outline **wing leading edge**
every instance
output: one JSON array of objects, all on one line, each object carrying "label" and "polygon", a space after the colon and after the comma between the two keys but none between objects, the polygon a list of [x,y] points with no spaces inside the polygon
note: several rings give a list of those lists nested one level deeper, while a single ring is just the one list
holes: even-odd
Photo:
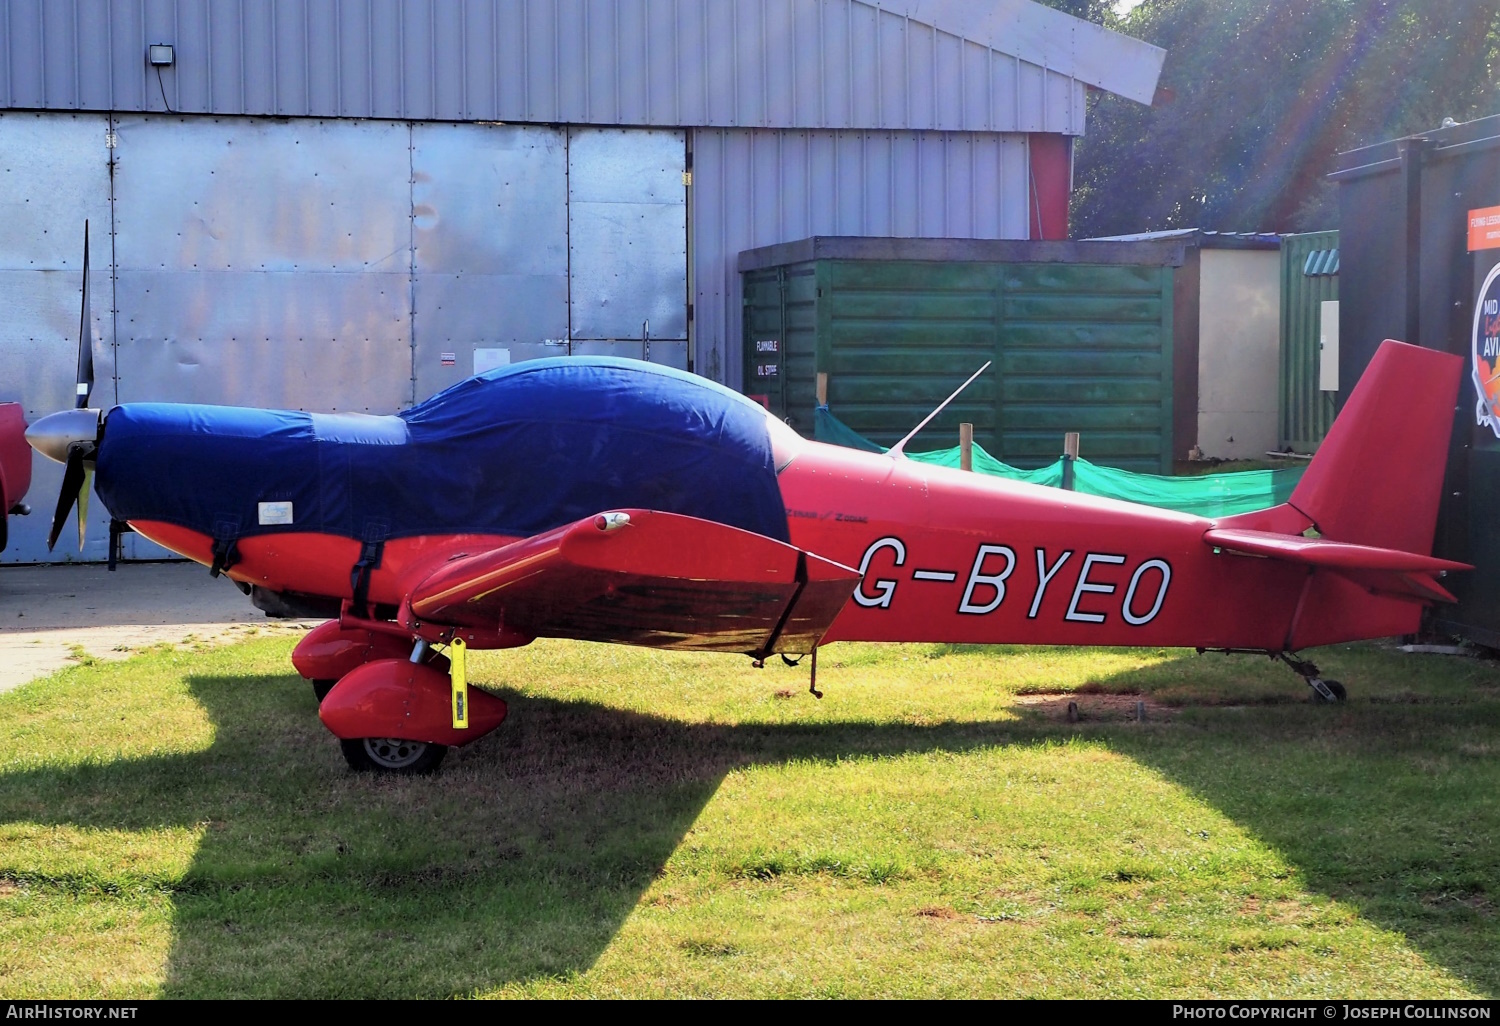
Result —
[{"label": "wing leading edge", "polygon": [[811,652],[860,582],[858,571],[756,533],[697,518],[649,510],[623,510],[603,513],[533,537],[450,562],[420,581],[409,593],[412,616],[425,622],[500,629],[536,637],[558,637],[684,650],[729,651],[758,655]]}]

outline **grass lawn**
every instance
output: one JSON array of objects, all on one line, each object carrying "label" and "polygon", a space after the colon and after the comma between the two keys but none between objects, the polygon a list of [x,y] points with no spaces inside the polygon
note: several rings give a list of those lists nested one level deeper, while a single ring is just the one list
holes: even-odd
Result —
[{"label": "grass lawn", "polygon": [[[377,779],[349,774],[280,638],[203,651],[160,649],[118,664],[79,665],[0,697],[0,976],[6,997],[591,995],[1494,996],[1500,985],[1500,665],[1355,646],[1315,654],[1352,692],[1346,707],[1311,706],[1301,680],[1265,659],[1142,651],[834,645],[820,659],[821,703],[806,694],[806,667],[558,642],[473,657],[473,675],[511,701],[511,721],[424,780]],[[1131,722],[1137,694],[1149,703],[1146,723]],[[1070,698],[1083,709],[1076,725],[1063,716]]]}]

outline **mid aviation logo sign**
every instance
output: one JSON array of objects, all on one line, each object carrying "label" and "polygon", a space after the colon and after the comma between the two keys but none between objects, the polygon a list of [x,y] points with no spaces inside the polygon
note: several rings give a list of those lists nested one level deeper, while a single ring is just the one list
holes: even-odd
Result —
[{"label": "mid aviation logo sign", "polygon": [[1488,273],[1476,303],[1472,342],[1471,366],[1478,399],[1476,412],[1477,424],[1489,427],[1500,439],[1500,263]]}]

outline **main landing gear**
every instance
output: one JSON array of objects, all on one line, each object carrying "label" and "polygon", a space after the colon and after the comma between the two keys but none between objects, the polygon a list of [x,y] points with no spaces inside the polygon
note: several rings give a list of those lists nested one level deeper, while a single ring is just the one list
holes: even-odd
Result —
[{"label": "main landing gear", "polygon": [[[399,629],[387,631],[329,621],[310,632],[293,652],[293,663],[319,699],[319,718],[339,738],[342,754],[353,771],[404,775],[427,774],[437,769],[450,748],[468,744],[498,727],[507,716],[506,702],[494,696],[450,679],[448,658],[434,650],[430,642],[401,635]],[[454,715],[461,706],[466,715],[461,719]]]},{"label": "main landing gear", "polygon": [[425,775],[437,770],[447,753],[448,747],[444,745],[393,738],[340,739],[341,751],[350,768],[357,772],[373,771],[406,775]]}]

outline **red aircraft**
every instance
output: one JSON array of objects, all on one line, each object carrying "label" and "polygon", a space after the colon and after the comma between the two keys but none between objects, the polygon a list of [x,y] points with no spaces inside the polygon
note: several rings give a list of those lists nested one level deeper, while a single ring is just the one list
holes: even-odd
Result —
[{"label": "red aircraft", "polygon": [[0,552],[4,551],[8,543],[8,515],[27,515],[31,510],[23,501],[30,484],[31,474],[31,452],[27,449],[24,437],[26,426],[20,403],[0,402]]},{"label": "red aircraft", "polygon": [[1309,647],[1416,631],[1423,604],[1453,599],[1437,579],[1466,565],[1429,556],[1461,366],[1457,357],[1386,340],[1286,505],[1216,520],[939,467],[805,440],[749,399],[699,377],[633,361],[577,358],[529,362],[469,379],[398,416],[330,415],[167,404],[125,404],[104,412],[86,408],[92,373],[80,374],[79,409],[44,417],[27,434],[34,447],[68,467],[52,530],[54,541],[91,472],[114,522],[228,576],[265,609],[333,617],[298,644],[292,662],[319,694],[321,718],[354,768],[411,774],[435,769],[448,747],[469,744],[501,725],[507,704],[466,684],[465,650],[515,647],[544,636],[765,657],[810,654],[837,640],[1176,647],[1264,653],[1285,660],[1326,701],[1343,699],[1344,689],[1292,654]]}]

